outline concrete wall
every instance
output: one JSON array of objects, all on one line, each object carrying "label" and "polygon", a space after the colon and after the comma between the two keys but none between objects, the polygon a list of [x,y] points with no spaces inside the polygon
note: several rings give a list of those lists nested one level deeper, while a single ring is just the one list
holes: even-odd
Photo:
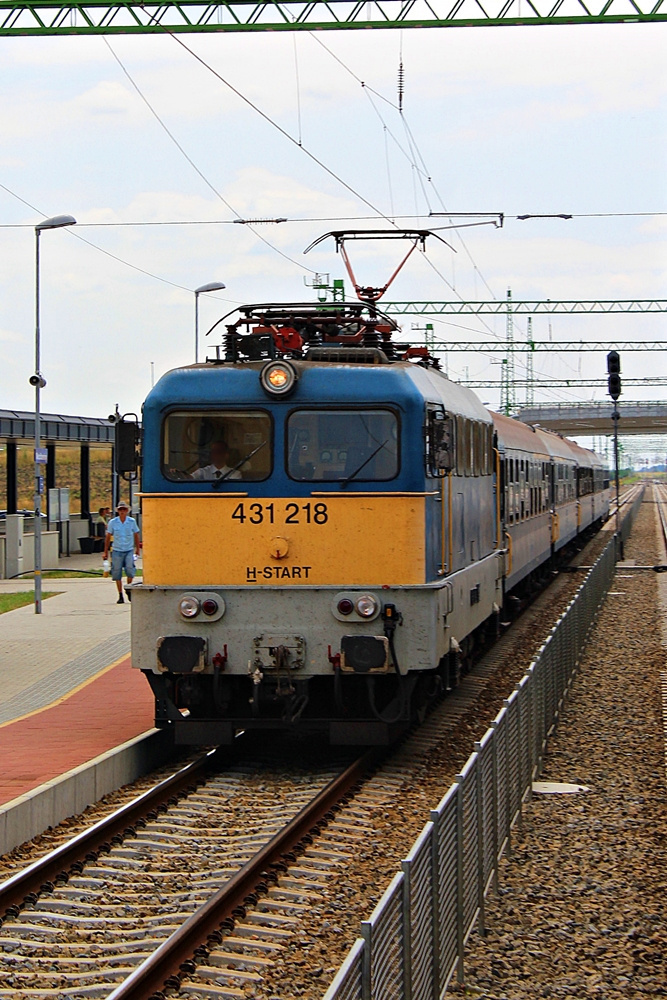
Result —
[{"label": "concrete wall", "polygon": [[80,548],[78,541],[80,537],[88,537],[90,533],[90,523],[88,518],[82,518],[75,516],[70,518],[70,555],[79,554]]},{"label": "concrete wall", "polygon": [[[59,553],[59,539],[57,531],[42,531],[41,539],[42,551],[42,565],[43,569],[52,569],[58,567]],[[23,539],[23,573],[30,572],[34,569],[34,534],[24,534]]]},{"label": "concrete wall", "polygon": [[[57,568],[59,556],[58,531],[42,531],[42,565],[44,569],[50,569]],[[23,572],[28,573],[34,569],[34,536],[30,534],[23,534]],[[4,535],[0,535],[0,579],[6,579],[6,540]]]}]

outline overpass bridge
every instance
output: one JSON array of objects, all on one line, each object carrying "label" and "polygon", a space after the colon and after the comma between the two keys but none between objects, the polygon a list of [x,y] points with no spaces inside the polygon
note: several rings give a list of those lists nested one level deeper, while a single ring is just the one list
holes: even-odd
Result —
[{"label": "overpass bridge", "polygon": [[[585,436],[608,435],[613,434],[613,423],[612,419],[613,405],[611,399],[594,402],[562,403],[544,403],[525,406],[517,413],[517,418],[525,423],[538,424],[544,428],[571,436]],[[619,433],[625,436],[633,434],[660,434],[667,433],[667,402],[661,401],[624,402],[619,401]]]}]

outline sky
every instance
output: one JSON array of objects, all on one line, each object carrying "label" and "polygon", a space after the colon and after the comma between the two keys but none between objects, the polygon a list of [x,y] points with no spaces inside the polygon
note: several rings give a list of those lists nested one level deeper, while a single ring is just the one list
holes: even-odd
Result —
[{"label": "sky", "polygon": [[[309,300],[314,271],[345,277],[331,240],[304,256],[305,246],[331,229],[446,225],[448,217],[429,218],[429,212],[506,214],[502,229],[489,225],[442,233],[456,251],[432,239],[426,255],[415,253],[386,296],[390,300],[503,299],[509,286],[515,299],[666,298],[667,235],[665,27],[628,24],[231,35],[179,36],[227,85],[172,37],[3,38],[0,67],[0,408],[31,410],[34,324],[34,224],[46,215],[73,214],[78,226],[42,234],[42,368],[47,381],[41,404],[46,412],[92,415],[138,410],[154,376],[194,358],[194,288],[209,281],[224,281],[227,290],[200,298],[201,332],[241,302]],[[666,315],[534,317],[534,340],[667,339]],[[535,354],[536,400],[601,399],[604,389],[550,388],[550,379],[604,376],[604,354]],[[363,284],[384,284],[401,253],[398,242],[358,244],[351,249],[357,276]],[[448,317],[434,321],[437,340],[504,340],[505,318]],[[450,377],[498,381],[500,353],[474,351],[446,356]],[[624,377],[667,376],[665,355],[623,352]],[[665,387],[625,388],[623,399],[664,399]],[[247,228],[234,218],[287,218],[288,222]],[[518,214],[572,213],[573,219],[516,220]],[[398,65],[404,66],[403,116],[396,110]],[[515,318],[515,340],[526,338],[526,317]],[[478,390],[483,402],[498,405],[498,390]],[[427,318],[406,317],[404,339]],[[516,355],[517,376],[523,374],[523,355]]]}]

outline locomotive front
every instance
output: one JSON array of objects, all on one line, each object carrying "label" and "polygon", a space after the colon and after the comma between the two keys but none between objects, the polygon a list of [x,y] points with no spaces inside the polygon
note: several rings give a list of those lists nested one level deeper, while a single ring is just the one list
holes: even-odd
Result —
[{"label": "locomotive front", "polygon": [[[443,520],[439,480],[430,478],[424,455],[428,371],[397,359],[378,318],[327,314],[313,306],[285,313],[249,309],[244,315],[247,333],[228,327],[225,354],[218,359],[167,373],[149,394],[143,409],[142,507],[144,547],[143,583],[132,591],[132,664],[145,672],[155,695],[157,725],[172,726],[181,743],[230,743],[238,729],[300,727],[324,730],[334,743],[382,743],[409,720],[419,687],[450,648],[440,626],[443,596],[429,541]],[[445,465],[448,443],[444,427],[437,433],[430,434]],[[435,415],[444,424],[444,408]]]}]

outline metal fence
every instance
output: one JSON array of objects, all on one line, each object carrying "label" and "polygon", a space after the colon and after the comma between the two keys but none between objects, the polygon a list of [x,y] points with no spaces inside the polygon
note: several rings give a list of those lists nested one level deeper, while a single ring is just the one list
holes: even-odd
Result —
[{"label": "metal fence", "polygon": [[[608,590],[615,572],[616,537],[607,545],[512,694],[435,810],[369,919],[362,922],[361,932],[323,1000],[440,1000],[454,974],[462,982],[464,946],[475,926],[483,931],[485,897],[491,887],[497,888],[498,862],[504,853],[510,853],[513,829],[520,820],[523,804],[530,799],[533,779],[541,772],[547,739],[556,724],[597,611]],[[621,534],[628,536],[642,500],[643,490],[624,518]]]}]

